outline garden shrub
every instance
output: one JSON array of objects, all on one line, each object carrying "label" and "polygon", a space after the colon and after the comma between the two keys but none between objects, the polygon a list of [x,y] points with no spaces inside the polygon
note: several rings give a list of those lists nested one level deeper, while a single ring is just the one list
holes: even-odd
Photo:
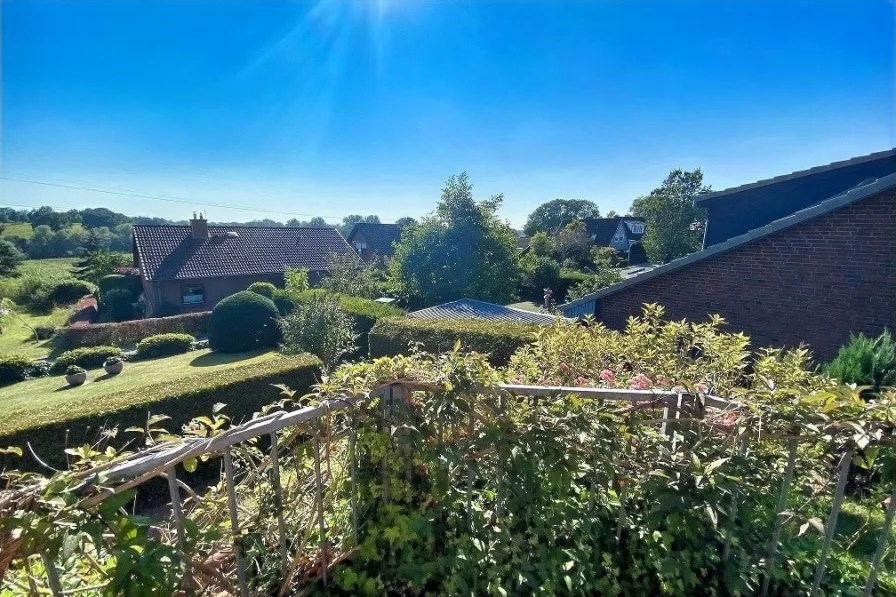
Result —
[{"label": "garden shrub", "polygon": [[268,298],[273,299],[274,295],[278,288],[273,284],[269,282],[253,282],[247,289],[247,290]]},{"label": "garden shrub", "polygon": [[567,269],[562,269],[560,275],[557,288],[554,288],[554,299],[558,305],[566,302],[569,289],[573,286],[589,279],[590,274],[579,271],[575,271]]},{"label": "garden shrub", "polygon": [[642,241],[637,241],[630,246],[628,253],[628,265],[636,265],[643,264],[648,262],[648,257]]},{"label": "garden shrub", "polygon": [[23,381],[29,378],[34,367],[32,359],[22,354],[9,354],[0,356],[0,385],[4,385]]},{"label": "garden shrub", "polygon": [[164,317],[152,318],[116,323],[108,323],[89,325],[73,325],[57,330],[57,334],[61,337],[66,346],[75,348],[85,346],[110,345],[131,346],[150,336],[167,333],[182,333],[194,336],[206,334],[211,311]]},{"label": "garden shrub", "polygon": [[216,403],[226,403],[226,412],[236,422],[247,420],[256,412],[277,400],[281,391],[272,384],[284,384],[304,395],[318,379],[320,374],[320,361],[311,355],[277,357],[263,362],[220,370],[211,376],[199,373],[174,380],[136,387],[105,395],[100,400],[67,402],[53,409],[32,412],[27,416],[0,420],[0,444],[24,446],[26,441],[31,443],[37,453],[51,465],[65,467],[65,455],[62,451],[68,435],[68,446],[96,442],[102,428],[118,427],[120,431],[132,425],[142,426],[147,422],[147,412],[170,415],[172,421],[166,423],[168,430],[177,431],[194,417],[211,414]]},{"label": "garden shrub", "polygon": [[104,361],[111,356],[120,357],[124,354],[121,348],[113,346],[96,346],[94,347],[83,347],[64,352],[58,357],[53,365],[52,370],[55,373],[63,373],[68,366],[76,365],[88,369],[96,369],[102,367]]},{"label": "garden shrub", "polygon": [[56,280],[39,277],[27,277],[22,279],[18,293],[18,303],[26,307],[31,311],[43,313],[48,312],[55,306],[73,304],[83,297],[92,294],[97,289],[94,285],[81,280],[71,279]]},{"label": "garden shrub", "polygon": [[137,356],[142,359],[149,359],[175,355],[185,353],[189,351],[195,341],[194,337],[188,334],[176,333],[168,333],[151,336],[140,341],[137,345]]},{"label": "garden shrub", "polygon": [[572,301],[622,281],[623,279],[617,270],[606,269],[592,275],[583,281],[577,283],[568,290],[566,297],[566,301]]},{"label": "garden shrub", "polygon": [[114,289],[122,289],[127,291],[136,299],[143,291],[141,279],[139,275],[109,274],[101,278],[98,285],[98,292],[101,298],[108,292]]},{"label": "garden shrub", "polygon": [[542,304],[544,295],[544,288],[551,288],[555,293],[555,297],[561,286],[560,277],[560,268],[556,261],[548,257],[539,257],[531,252],[520,260],[522,275],[521,293],[522,297]]},{"label": "garden shrub", "polygon": [[877,338],[870,338],[861,333],[857,336],[852,336],[849,343],[841,347],[836,358],[824,368],[827,374],[844,383],[852,383],[863,386],[870,386],[876,392],[885,386],[896,386],[896,344],[888,330],[884,330]]},{"label": "garden shrub", "polygon": [[282,352],[289,354],[311,353],[322,360],[324,371],[331,371],[341,359],[355,350],[354,319],[340,308],[338,297],[325,294],[314,297],[311,301],[304,303],[280,321],[282,336]]},{"label": "garden shrub", "polygon": [[272,300],[250,291],[241,291],[222,300],[213,309],[209,322],[209,344],[212,349],[227,353],[242,352],[256,349],[276,346],[279,340],[278,311]]},{"label": "garden shrub", "polygon": [[123,288],[114,288],[101,295],[100,302],[101,313],[110,317],[116,322],[126,321],[134,319],[136,311],[134,304],[136,297],[132,294],[130,290]]},{"label": "garden shrub", "polygon": [[418,345],[422,350],[435,354],[450,352],[458,341],[462,350],[480,352],[489,355],[489,361],[497,366],[504,365],[516,350],[534,340],[536,333],[542,326],[531,324],[489,321],[476,319],[452,320],[433,320],[410,318],[391,318],[379,320],[369,332],[370,357],[389,356],[408,353],[412,344]]}]

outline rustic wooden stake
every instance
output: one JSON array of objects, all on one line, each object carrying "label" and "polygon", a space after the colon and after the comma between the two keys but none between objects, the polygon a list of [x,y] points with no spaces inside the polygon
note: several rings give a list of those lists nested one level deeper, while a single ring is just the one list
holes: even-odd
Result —
[{"label": "rustic wooden stake", "polygon": [[239,588],[241,597],[249,597],[248,588],[246,578],[245,563],[241,551],[241,539],[235,488],[235,483],[231,451],[231,447],[227,446],[223,453],[226,481],[226,485],[233,538]]},{"label": "rustic wooden stake", "polygon": [[893,520],[896,513],[896,487],[894,487],[890,494],[885,516],[885,519],[871,565],[870,573],[863,591],[863,597],[871,597],[877,578],[879,568],[889,536]]},{"label": "rustic wooden stake", "polygon": [[784,478],[779,496],[776,512],[776,517],[771,542],[769,546],[769,554],[766,563],[766,567],[761,590],[761,596],[764,597],[767,595],[775,562],[780,534],[782,529],[784,516],[782,513],[786,508],[789,497],[790,488],[794,474],[796,456],[798,444],[796,439],[789,440],[788,457]]},{"label": "rustic wooden stake", "polygon": [[279,463],[279,449],[277,433],[273,431],[270,435],[271,443],[272,482],[274,491],[275,505],[277,512],[277,521],[279,545],[279,549],[281,561],[281,574],[285,576],[289,563],[289,559],[287,546],[286,527],[283,513],[284,505]]},{"label": "rustic wooden stake", "polygon": [[[730,508],[730,515],[724,542],[723,557],[723,562],[727,562],[730,556],[730,550],[737,518],[738,502],[736,496],[732,496]],[[738,453],[740,457],[746,456],[748,439],[744,438],[738,442]]]},{"label": "rustic wooden stake", "polygon": [[323,483],[321,473],[321,450],[319,428],[320,428],[319,421],[316,421],[314,427],[314,463],[315,485],[315,497],[317,508],[320,538],[321,560],[322,578],[323,586],[326,587],[328,580],[328,566],[327,543],[324,515],[323,492]]},{"label": "rustic wooden stake", "polygon": [[817,595],[825,574],[826,562],[834,535],[836,531],[836,526],[844,495],[850,467],[854,454],[854,450],[851,446],[842,456],[839,466],[839,476],[831,511],[825,529],[825,538],[823,543],[819,561],[817,565],[812,589],[810,593],[810,597]]},{"label": "rustic wooden stake", "polygon": [[172,516],[177,533],[177,538],[182,548],[186,539],[185,534],[181,501],[180,495],[177,483],[176,468],[172,466],[166,472],[171,503]]},{"label": "rustic wooden stake", "polygon": [[41,556],[47,575],[49,588],[53,597],[61,597],[64,595],[59,574],[54,562],[49,556],[42,552]]},{"label": "rustic wooden stake", "polygon": [[357,504],[357,467],[356,444],[356,417],[354,411],[350,414],[349,447],[350,469],[350,503],[352,519],[353,546],[359,545],[359,528]]}]

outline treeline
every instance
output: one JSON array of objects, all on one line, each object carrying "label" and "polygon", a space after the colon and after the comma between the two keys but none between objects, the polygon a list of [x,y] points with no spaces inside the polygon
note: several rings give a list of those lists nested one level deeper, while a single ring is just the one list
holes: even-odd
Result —
[{"label": "treeline", "polygon": [[[104,208],[91,208],[57,211],[47,205],[33,210],[19,210],[7,207],[0,207],[0,235],[28,258],[37,259],[80,255],[89,244],[108,251],[131,251],[133,225],[187,225],[189,220],[172,220],[160,217],[130,216]],[[339,224],[328,224],[322,217],[314,217],[308,220],[293,218],[283,222],[266,218],[242,222],[234,221],[211,221],[212,225],[222,226],[295,227],[302,226],[335,228],[344,236],[348,235],[353,225],[358,222],[380,223],[380,218],[375,215],[352,214],[344,217]],[[400,224],[414,223],[414,219],[405,217],[398,220]]]}]

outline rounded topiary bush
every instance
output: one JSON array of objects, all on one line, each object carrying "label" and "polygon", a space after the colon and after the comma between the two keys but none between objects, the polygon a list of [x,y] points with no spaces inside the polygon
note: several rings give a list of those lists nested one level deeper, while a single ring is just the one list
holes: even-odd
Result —
[{"label": "rounded topiary bush", "polygon": [[195,341],[194,337],[188,334],[180,333],[166,333],[148,337],[142,340],[138,343],[136,348],[138,357],[142,359],[156,358],[185,353],[189,351]]},{"label": "rounded topiary bush", "polygon": [[277,289],[274,284],[267,282],[255,282],[250,285],[247,290],[268,298],[273,299]]},{"label": "rounded topiary bush", "polygon": [[271,299],[248,290],[239,292],[224,299],[215,306],[211,314],[208,327],[209,345],[213,350],[232,353],[276,346],[279,340],[279,327],[277,321],[279,314],[277,308]]},{"label": "rounded topiary bush", "polygon": [[28,379],[34,366],[31,358],[21,354],[7,354],[0,357],[0,385],[18,382]]}]

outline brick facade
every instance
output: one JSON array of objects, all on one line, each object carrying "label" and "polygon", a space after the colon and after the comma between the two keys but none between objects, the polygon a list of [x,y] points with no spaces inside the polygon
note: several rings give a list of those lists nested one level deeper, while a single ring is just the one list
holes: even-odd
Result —
[{"label": "brick facade", "polygon": [[708,314],[718,313],[728,321],[728,331],[743,331],[752,338],[753,347],[809,345],[820,362],[831,359],[852,333],[879,334],[885,327],[896,332],[896,191],[891,189],[784,230],[773,233],[731,250],[631,286],[599,299],[596,316],[610,328],[623,329],[628,316],[640,314],[643,303],[658,303],[665,306],[668,319],[706,320]]}]

